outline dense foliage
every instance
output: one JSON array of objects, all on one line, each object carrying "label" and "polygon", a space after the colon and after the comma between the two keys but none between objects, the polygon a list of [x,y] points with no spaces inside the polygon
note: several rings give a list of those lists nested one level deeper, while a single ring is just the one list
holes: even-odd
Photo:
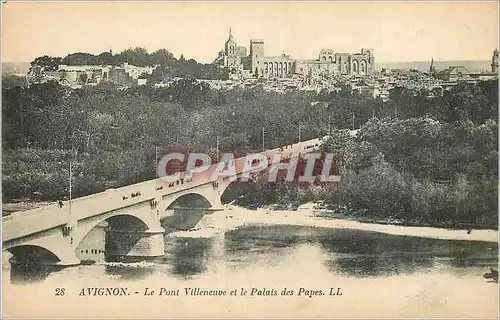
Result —
[{"label": "dense foliage", "polygon": [[[43,199],[55,199],[67,196],[68,160],[74,161],[75,197],[152,178],[154,165],[154,146],[160,146],[163,152],[176,147],[215,154],[216,136],[220,137],[220,152],[246,152],[262,150],[262,127],[265,127],[265,147],[277,147],[297,141],[299,124],[303,140],[326,135],[331,129],[332,135],[324,150],[335,154],[336,168],[342,176],[342,181],[336,185],[270,184],[258,182],[238,195],[241,204],[255,207],[270,204],[293,207],[303,202],[320,200],[338,212],[377,219],[385,218],[421,222],[471,223],[475,225],[497,226],[498,129],[497,125],[498,83],[494,81],[458,86],[433,99],[424,91],[393,90],[390,101],[384,102],[367,95],[354,93],[346,86],[338,93],[291,91],[284,94],[265,91],[261,87],[218,91],[194,80],[182,79],[165,88],[141,87],[118,90],[108,84],[72,90],[54,83],[37,84],[29,87],[3,88],[2,99],[3,194],[5,198],[36,197]],[[362,128],[355,139],[343,129]]]},{"label": "dense foliage", "polygon": [[325,148],[341,154],[342,164],[339,168],[342,172],[343,182],[327,191],[325,203],[338,211],[350,210],[356,214],[377,219],[386,218],[402,221],[455,224],[462,223],[478,226],[491,226],[497,224],[497,192],[498,158],[497,143],[498,127],[496,121],[491,119],[482,124],[475,124],[470,120],[451,124],[423,117],[397,121],[373,119],[364,125],[356,138],[348,139],[346,145],[340,146],[334,142],[339,133],[335,133]]},{"label": "dense foliage", "polygon": [[5,88],[11,88],[15,87],[20,86],[22,87],[27,85],[26,78],[23,76],[13,75],[11,74],[7,75],[3,74],[2,77],[2,87]]},{"label": "dense foliage", "polygon": [[228,75],[226,71],[213,64],[205,64],[199,63],[192,59],[186,60],[182,54],[177,60],[172,53],[165,49],[160,49],[154,52],[150,53],[144,48],[138,47],[136,48],[130,48],[116,54],[109,52],[104,52],[98,55],[94,55],[89,53],[72,53],[63,58],[59,57],[41,56],[32,61],[30,65],[43,67],[48,71],[52,71],[57,70],[59,65],[79,66],[82,65],[112,65],[119,66],[126,62],[132,65],[139,66],[158,66],[149,79],[155,83],[162,81],[169,78],[178,77],[191,77],[201,79],[227,79]]}]

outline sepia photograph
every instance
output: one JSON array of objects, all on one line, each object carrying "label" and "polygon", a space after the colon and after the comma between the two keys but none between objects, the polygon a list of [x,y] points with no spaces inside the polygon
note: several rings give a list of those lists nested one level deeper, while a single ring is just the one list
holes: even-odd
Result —
[{"label": "sepia photograph", "polygon": [[466,318],[499,319],[498,253],[498,209],[499,1],[336,1],[1,1],[1,80],[2,318],[428,318]]}]

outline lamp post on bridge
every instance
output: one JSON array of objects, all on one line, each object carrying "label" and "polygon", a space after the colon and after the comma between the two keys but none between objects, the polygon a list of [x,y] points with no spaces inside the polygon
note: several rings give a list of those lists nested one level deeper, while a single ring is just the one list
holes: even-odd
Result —
[{"label": "lamp post on bridge", "polygon": [[155,146],[155,169],[154,167],[155,175],[155,179],[159,178],[158,177],[158,163],[159,151],[159,147],[157,146]]},{"label": "lamp post on bridge", "polygon": [[[73,162],[77,162],[78,149],[73,144],[73,140],[75,133],[80,132],[84,132],[80,130],[76,129],[74,130],[71,136],[71,153],[69,159],[69,170],[68,174],[69,184],[69,192],[68,211],[69,209],[68,216],[68,220],[66,233],[70,236],[71,229],[76,225],[76,221],[74,218],[72,210],[72,199],[73,177]],[[71,243],[73,240],[71,237]]]},{"label": "lamp post on bridge", "polygon": [[328,136],[331,136],[331,117],[329,114],[328,119]]},{"label": "lamp post on bridge", "polygon": [[301,142],[301,130],[302,126],[301,122],[299,122],[298,129],[298,142]]},{"label": "lamp post on bridge", "polygon": [[262,131],[262,150],[264,153],[265,149],[265,129],[263,126]]},{"label": "lamp post on bridge", "polygon": [[69,211],[68,216],[68,220],[66,224],[63,228],[63,236],[70,236],[71,245],[73,245],[72,229],[76,226],[76,221],[77,221],[73,215],[72,210],[72,189],[73,185],[72,178],[73,174],[72,173],[72,161],[70,158],[69,165],[69,198],[68,205]]},{"label": "lamp post on bridge", "polygon": [[[72,134],[70,138],[71,146],[71,150],[69,158],[69,166],[68,171],[69,187],[68,194],[69,192],[68,211],[68,218],[67,222],[63,227],[62,231],[64,237],[69,237],[71,245],[74,246],[72,231],[74,227],[76,227],[78,219],[75,218],[72,211],[72,204],[73,172],[73,162],[77,162],[78,151],[78,147],[74,147],[73,140],[75,136],[75,133],[86,133],[81,130],[75,129]],[[63,201],[59,199],[59,207],[62,208],[63,206]],[[86,135],[88,136],[87,142],[89,143],[90,139],[90,135]]]},{"label": "lamp post on bridge", "polygon": [[71,212],[72,206],[72,163],[70,158],[69,165],[69,212],[70,222],[72,219],[72,210]]},{"label": "lamp post on bridge", "polygon": [[218,164],[219,161],[219,152],[220,140],[218,134],[216,137],[216,160]]}]

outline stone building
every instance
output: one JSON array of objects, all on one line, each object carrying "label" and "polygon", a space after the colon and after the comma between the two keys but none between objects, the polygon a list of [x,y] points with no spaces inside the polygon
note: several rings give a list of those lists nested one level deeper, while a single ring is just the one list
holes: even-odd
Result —
[{"label": "stone building", "polygon": [[102,65],[59,65],[57,71],[45,71],[43,67],[31,68],[27,76],[27,80],[29,84],[49,81],[56,81],[61,84],[76,88],[86,85],[96,85],[102,82],[109,82],[120,85],[132,86],[133,85],[143,85],[145,82],[145,76],[152,74],[157,66],[137,66],[131,65],[126,62],[122,66]]},{"label": "stone building", "polygon": [[156,67],[145,66],[143,67],[131,65],[126,62],[121,66],[112,68],[109,72],[109,81],[116,84],[129,86],[142,83],[145,81],[141,77],[143,76],[152,74]]},{"label": "stone building", "polygon": [[264,40],[260,39],[250,40],[250,70],[254,77],[267,77],[265,78],[275,77],[282,78],[294,74],[294,68],[295,60],[288,55],[283,54],[280,56],[265,56],[264,51]]},{"label": "stone building", "polygon": [[335,76],[339,75],[352,76],[364,76],[373,74],[375,63],[375,58],[373,49],[362,49],[360,53],[341,53],[335,52],[331,49],[325,49],[321,50],[317,59],[304,60],[299,59],[295,59],[288,55],[283,54],[279,56],[266,56],[264,49],[264,40],[260,39],[254,39],[250,40],[250,53],[248,57],[246,54],[246,48],[237,45],[234,39],[230,30],[229,38],[226,42],[224,51],[219,52],[218,58],[213,62],[229,69],[230,72],[236,72],[246,70],[253,76],[259,78],[282,78],[294,75],[301,75],[305,77],[317,78],[323,76]]},{"label": "stone building", "polygon": [[324,49],[320,51],[318,59],[310,60],[296,60],[296,73],[306,76],[310,76],[314,77],[323,75],[328,76],[337,76],[341,75],[350,76],[365,76],[370,75],[374,72],[375,59],[373,49],[362,49],[360,53],[341,53],[335,52],[331,49]]},{"label": "stone building", "polygon": [[109,74],[112,67],[110,66],[77,66],[59,65],[57,70],[61,75],[61,80],[71,85],[82,85],[92,83],[96,84],[108,80]]}]

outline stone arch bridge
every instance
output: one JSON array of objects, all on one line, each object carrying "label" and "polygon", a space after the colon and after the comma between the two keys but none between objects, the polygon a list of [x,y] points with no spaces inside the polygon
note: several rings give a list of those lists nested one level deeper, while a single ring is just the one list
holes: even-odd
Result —
[{"label": "stone arch bridge", "polygon": [[[166,183],[160,179],[156,179],[107,191],[71,200],[71,210],[67,201],[62,208],[52,205],[17,213],[2,218],[2,239],[3,249],[9,251],[15,260],[65,266],[76,265],[80,263],[75,251],[79,244],[92,229],[105,222],[106,226],[106,250],[108,254],[121,256],[144,257],[162,256],[164,252],[164,244],[163,235],[165,231],[160,222],[174,215],[177,208],[190,207],[195,203],[196,209],[207,211],[222,210],[221,196],[232,181],[226,177],[211,182],[210,176],[217,165],[211,165],[210,170],[195,174],[191,178],[185,179],[181,178],[173,183]],[[292,154],[309,152],[318,149],[324,139],[314,139],[263,152],[268,156],[280,152],[282,158],[287,158]],[[239,177],[243,174],[243,157],[235,160],[236,173]]]}]

